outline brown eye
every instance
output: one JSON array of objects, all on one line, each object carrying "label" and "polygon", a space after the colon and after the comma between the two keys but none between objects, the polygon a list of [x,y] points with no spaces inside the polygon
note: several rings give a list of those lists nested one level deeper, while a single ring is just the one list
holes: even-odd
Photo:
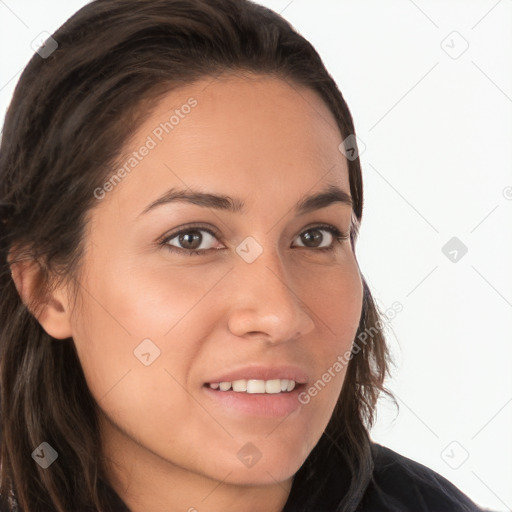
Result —
[{"label": "brown eye", "polygon": [[[212,247],[212,242],[220,237],[210,229],[202,227],[189,227],[168,236],[159,243],[170,251],[188,255],[203,255],[208,254],[211,249],[221,249]],[[332,225],[325,225],[323,226],[313,226],[302,232],[297,238],[300,240],[299,247],[308,248],[318,251],[333,251],[336,247],[335,241],[340,243],[349,237]]]},{"label": "brown eye", "polygon": [[211,249],[216,236],[213,232],[205,228],[188,228],[165,238],[162,242],[168,249],[180,252],[195,251],[195,253],[204,253]]},{"label": "brown eye", "polygon": [[[334,226],[328,225],[323,226],[317,226],[311,227],[301,233],[298,238],[301,242],[300,247],[305,247],[322,251],[334,250],[337,246],[332,242],[336,241],[340,243],[344,240],[348,239],[348,235],[344,234]],[[326,235],[321,233],[323,232],[328,234]]]},{"label": "brown eye", "polygon": [[[321,232],[327,230],[322,230],[317,228],[313,228],[301,234],[301,240],[306,247],[315,247],[313,248],[319,247],[326,237]],[[330,232],[327,238],[330,246],[333,236]]]},{"label": "brown eye", "polygon": [[202,240],[202,236],[199,231],[189,231],[189,232],[182,234],[177,235],[177,239],[179,242],[182,248],[189,249],[197,249],[201,244]]}]

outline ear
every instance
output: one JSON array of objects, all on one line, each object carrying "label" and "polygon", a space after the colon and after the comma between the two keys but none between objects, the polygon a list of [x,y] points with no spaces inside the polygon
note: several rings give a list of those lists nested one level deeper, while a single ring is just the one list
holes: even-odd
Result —
[{"label": "ear", "polygon": [[70,311],[65,288],[63,287],[53,291],[50,296],[46,296],[41,303],[32,303],[37,296],[37,292],[44,283],[44,278],[43,271],[38,262],[32,259],[15,262],[10,264],[12,276],[17,290],[23,302],[38,321],[44,330],[51,336],[58,339],[65,339],[72,336],[72,332],[70,320]]}]

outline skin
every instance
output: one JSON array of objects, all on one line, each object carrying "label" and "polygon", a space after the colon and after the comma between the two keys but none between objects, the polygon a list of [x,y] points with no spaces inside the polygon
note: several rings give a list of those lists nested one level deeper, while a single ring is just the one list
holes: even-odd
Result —
[{"label": "skin", "polygon": [[[257,362],[263,365],[296,364],[307,371],[309,387],[352,345],[362,309],[362,283],[350,240],[332,243],[336,248],[329,253],[307,246],[302,235],[311,224],[326,223],[348,234],[351,220],[351,206],[339,203],[297,217],[292,210],[298,200],[333,183],[350,194],[347,160],[337,148],[343,139],[328,108],[314,92],[268,76],[228,74],[216,80],[208,78],[167,94],[141,126],[125,149],[129,153],[140,148],[154,129],[192,96],[199,104],[116,186],[90,212],[78,308],[72,308],[69,288],[58,288],[38,318],[43,328],[56,339],[73,338],[91,393],[99,405],[102,442],[112,485],[133,512],[180,511],[281,511],[288,497],[294,475],[319,439],[330,418],[346,374],[341,370],[316,396],[284,418],[252,417],[209,401],[203,388],[204,380],[236,366]],[[143,215],[139,214],[167,189],[183,185],[240,198],[246,205],[246,213],[233,213],[181,202],[165,204]],[[156,241],[193,221],[218,230],[222,236],[211,238],[204,231],[200,249],[219,248],[200,255],[175,254]],[[160,355],[147,367],[134,356],[134,349],[147,337],[160,349]],[[262,246],[263,253],[249,265],[235,250],[250,235]],[[22,297],[29,294],[34,273],[27,267],[15,268],[13,275]],[[241,463],[236,454],[248,441],[254,444],[263,456],[250,468]],[[324,247],[331,244],[329,232],[322,230]],[[167,243],[180,247],[177,237]]]}]

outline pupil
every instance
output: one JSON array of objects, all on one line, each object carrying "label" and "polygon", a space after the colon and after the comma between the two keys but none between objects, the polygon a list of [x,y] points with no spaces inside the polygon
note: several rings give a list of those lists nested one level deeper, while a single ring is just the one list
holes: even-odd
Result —
[{"label": "pupil", "polygon": [[[306,232],[303,236],[303,242],[306,246],[311,247],[316,247],[321,242],[322,236],[323,236],[319,230],[313,230]],[[313,243],[310,246],[309,241],[318,242],[318,244]],[[311,233],[315,233],[312,236]]]},{"label": "pupil", "polygon": [[[195,249],[200,246],[201,242],[202,235],[197,231],[192,231],[185,234],[181,234],[179,237],[179,241],[183,248],[190,249]],[[199,242],[194,246],[194,237],[195,238],[195,242]],[[193,233],[192,235],[188,234]]]}]

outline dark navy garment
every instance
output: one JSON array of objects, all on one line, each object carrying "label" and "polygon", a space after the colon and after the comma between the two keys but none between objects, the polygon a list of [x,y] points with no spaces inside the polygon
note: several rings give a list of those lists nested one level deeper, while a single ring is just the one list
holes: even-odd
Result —
[{"label": "dark navy garment", "polygon": [[[427,467],[376,443],[372,443],[371,447],[374,461],[374,468],[372,476],[358,504],[350,508],[350,512],[484,512],[461,491],[446,479]],[[333,457],[322,466],[322,493],[312,501],[314,484],[309,488],[295,479],[287,502],[282,512],[335,512],[347,490],[347,483],[350,479],[346,468]],[[131,512],[113,490],[109,489],[112,499],[113,509],[117,512]],[[17,512],[16,508],[10,509],[5,502],[0,505],[0,512]]]},{"label": "dark navy garment", "polygon": [[357,510],[358,512],[383,511],[397,511],[468,512],[479,512],[483,510],[479,507],[454,485],[442,476],[425,466],[401,455],[383,446],[374,443],[377,455],[373,478]]},{"label": "dark navy garment", "polygon": [[[371,479],[357,505],[347,509],[351,512],[483,512],[483,509],[478,506],[460,490],[445,478],[429,468],[377,443],[371,443],[374,467]],[[347,485],[342,482],[348,481],[346,469],[341,466],[330,466],[328,480],[321,495],[314,503],[300,504],[307,501],[306,492],[293,487],[283,512],[334,512],[347,491]]]}]

